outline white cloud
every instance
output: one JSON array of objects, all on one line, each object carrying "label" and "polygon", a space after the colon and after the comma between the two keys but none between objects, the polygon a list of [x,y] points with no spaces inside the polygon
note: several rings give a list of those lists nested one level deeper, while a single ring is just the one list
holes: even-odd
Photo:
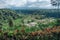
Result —
[{"label": "white cloud", "polygon": [[[6,7],[14,6],[14,7],[26,7],[27,0],[2,0],[0,1],[0,8],[5,8]],[[38,7],[41,8],[42,7],[42,8],[52,8],[51,4],[50,4],[50,0],[39,0],[40,3],[34,3],[34,2],[36,2],[37,0],[28,0],[29,1],[29,3],[34,3],[35,4],[27,5],[28,7]],[[4,1],[2,2],[2,1]],[[4,3],[3,2],[4,2]]]},{"label": "white cloud", "polygon": [[29,5],[28,7],[34,7],[45,8],[52,8],[51,3],[50,5],[50,0],[49,1],[47,0],[39,0],[40,3],[37,3]]},{"label": "white cloud", "polygon": [[36,0],[27,0],[30,2],[36,2]]},{"label": "white cloud", "polygon": [[26,4],[26,0],[7,0],[6,3],[7,5],[11,5],[19,7],[17,6],[24,6]]}]

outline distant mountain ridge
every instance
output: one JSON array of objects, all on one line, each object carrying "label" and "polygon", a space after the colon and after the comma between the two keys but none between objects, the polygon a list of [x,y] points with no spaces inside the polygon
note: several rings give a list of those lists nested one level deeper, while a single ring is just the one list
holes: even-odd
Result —
[{"label": "distant mountain ridge", "polygon": [[18,10],[14,10],[18,13],[29,14],[35,14],[46,15],[46,17],[49,17],[60,18],[60,9],[58,12],[58,9],[25,9],[27,10],[20,9],[16,9]]}]

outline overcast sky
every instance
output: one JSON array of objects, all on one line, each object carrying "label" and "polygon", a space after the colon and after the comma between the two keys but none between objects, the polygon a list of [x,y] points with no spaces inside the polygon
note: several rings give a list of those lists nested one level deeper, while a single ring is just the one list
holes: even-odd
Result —
[{"label": "overcast sky", "polygon": [[38,0],[27,0],[29,1],[25,0],[0,0],[0,8],[6,8],[19,7],[25,7],[32,8],[30,7],[42,8],[55,8],[50,4],[50,0],[39,0],[39,2],[36,1]]}]

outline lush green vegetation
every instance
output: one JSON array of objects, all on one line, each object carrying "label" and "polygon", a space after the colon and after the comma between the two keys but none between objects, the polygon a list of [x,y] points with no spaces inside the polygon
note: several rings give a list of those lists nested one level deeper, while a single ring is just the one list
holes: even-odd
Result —
[{"label": "lush green vegetation", "polygon": [[[24,12],[22,12],[21,10],[18,11],[18,10],[0,9],[0,38],[1,40],[32,40],[33,39],[33,40],[60,40],[59,38],[60,36],[58,37],[57,36],[60,35],[59,33],[60,33],[60,19],[58,15],[58,18],[53,16],[56,15],[58,13],[58,11],[56,11],[56,9],[53,10],[51,9],[49,10],[48,9],[46,10],[44,9],[44,10],[38,10],[36,11],[36,10],[33,11],[33,10],[32,11],[30,10],[31,13],[29,13],[29,9],[28,12],[25,13],[26,10],[24,10]],[[56,39],[55,38],[54,36],[56,35]],[[59,15],[60,13],[58,14]],[[51,16],[51,15],[53,15]],[[51,10],[51,11],[50,10]],[[28,13],[28,14],[27,13]],[[49,16],[49,17],[48,16]]]}]

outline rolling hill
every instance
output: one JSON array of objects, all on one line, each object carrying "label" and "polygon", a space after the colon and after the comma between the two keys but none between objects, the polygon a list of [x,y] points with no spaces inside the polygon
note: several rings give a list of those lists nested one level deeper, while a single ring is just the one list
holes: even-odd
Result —
[{"label": "rolling hill", "polygon": [[5,20],[9,19],[10,16],[12,19],[16,19],[20,17],[19,16],[14,10],[4,9],[0,9],[0,20]]}]

